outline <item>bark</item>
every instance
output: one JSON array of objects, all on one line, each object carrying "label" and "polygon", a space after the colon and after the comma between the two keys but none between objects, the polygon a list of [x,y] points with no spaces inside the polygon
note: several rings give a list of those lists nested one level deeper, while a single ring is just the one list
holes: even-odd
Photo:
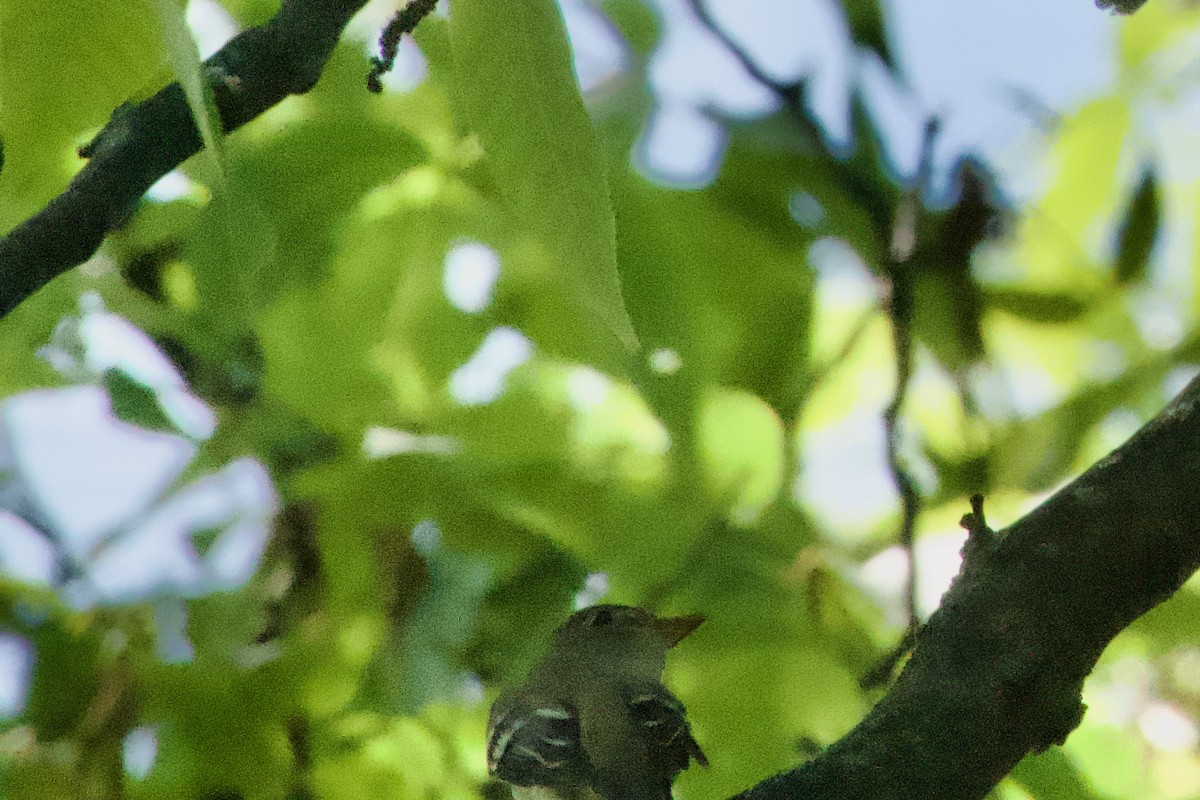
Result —
[{"label": "bark", "polygon": [[1008,529],[992,533],[975,514],[963,521],[971,528],[961,572],[918,638],[912,657],[893,688],[855,729],[804,767],[768,779],[739,796],[740,800],[932,798],[963,800],[982,797],[1027,754],[1061,743],[1082,718],[1081,686],[1107,644],[1133,620],[1172,595],[1200,566],[1200,385],[1199,377],[1134,437]]}]

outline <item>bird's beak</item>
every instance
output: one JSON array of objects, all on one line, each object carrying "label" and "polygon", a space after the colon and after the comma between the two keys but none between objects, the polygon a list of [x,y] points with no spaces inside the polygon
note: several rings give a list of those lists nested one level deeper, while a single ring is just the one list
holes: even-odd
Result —
[{"label": "bird's beak", "polygon": [[669,647],[673,646],[699,627],[706,617],[697,614],[679,617],[656,618],[654,623],[657,630],[667,642]]}]

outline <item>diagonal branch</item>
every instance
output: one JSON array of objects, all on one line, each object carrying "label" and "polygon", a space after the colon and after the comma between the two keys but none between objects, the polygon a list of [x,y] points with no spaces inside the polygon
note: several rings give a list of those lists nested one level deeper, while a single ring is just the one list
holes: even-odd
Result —
[{"label": "diagonal branch", "polygon": [[1125,627],[1176,591],[1200,566],[1200,521],[1196,488],[1200,483],[1200,383],[1198,378],[1134,437],[1010,528],[994,534],[983,519],[981,498],[963,522],[970,532],[961,572],[936,613],[918,634],[913,656],[893,688],[854,730],[805,767],[770,778],[740,796],[741,800],[781,800],[785,798],[860,800],[925,797],[964,800],[981,798],[1026,755],[1062,742],[1083,716],[1080,687],[1108,643]]},{"label": "diagonal branch", "polygon": [[[40,211],[0,239],[0,319],[52,279],[90,258],[105,236],[126,218],[137,201],[156,181],[201,149],[202,144],[181,87],[175,82],[146,101],[119,107],[103,130],[81,153],[90,160],[63,192]],[[291,95],[305,93],[315,85],[346,24],[367,0],[283,0],[280,10],[270,21],[241,33],[204,63],[224,131],[235,130]]]}]

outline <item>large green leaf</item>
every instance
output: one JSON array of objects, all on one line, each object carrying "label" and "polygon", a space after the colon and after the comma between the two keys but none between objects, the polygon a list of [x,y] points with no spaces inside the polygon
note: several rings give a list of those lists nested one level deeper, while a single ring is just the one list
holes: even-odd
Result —
[{"label": "large green leaf", "polygon": [[[786,219],[786,195],[754,197],[743,187],[719,185],[703,192],[674,192],[654,187],[632,173],[616,184],[614,195],[620,222],[620,254],[630,308],[648,349],[674,351],[680,358],[679,378],[694,387],[710,384],[732,385],[763,398],[785,422],[793,419],[800,403],[801,378],[807,365],[813,280],[807,261],[808,236],[796,225],[789,230],[777,223],[767,230],[748,223],[757,204],[773,205],[776,213]],[[686,402],[677,392],[674,402]]]},{"label": "large green leaf", "polygon": [[637,349],[637,339],[623,304],[615,254],[615,228],[601,155],[577,86],[562,18],[554,0],[529,0],[502,4],[489,0],[461,0],[454,4],[451,17],[451,38],[455,61],[455,88],[465,118],[482,143],[489,168],[517,223],[550,255],[554,280],[568,287],[586,316],[572,324],[577,328],[603,327],[610,341],[610,352],[595,354],[607,366],[619,365],[621,352]]},{"label": "large green leaf", "polygon": [[207,83],[203,64],[184,18],[184,5],[176,0],[152,0],[152,5],[159,19],[164,44],[176,79],[182,87],[208,156],[218,169],[223,172],[222,131]]}]

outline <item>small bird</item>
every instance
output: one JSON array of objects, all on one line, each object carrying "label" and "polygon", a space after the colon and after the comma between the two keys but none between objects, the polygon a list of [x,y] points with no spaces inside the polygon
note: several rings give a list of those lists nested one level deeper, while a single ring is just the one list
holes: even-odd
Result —
[{"label": "small bird", "polygon": [[488,773],[513,786],[515,800],[670,800],[672,780],[693,761],[707,767],[707,759],[690,731],[683,705],[660,683],[667,651],[703,623],[703,616],[660,618],[641,608],[617,605],[597,605],[577,612],[555,631],[549,651],[532,669],[523,686],[501,695],[492,706],[487,733]]}]

